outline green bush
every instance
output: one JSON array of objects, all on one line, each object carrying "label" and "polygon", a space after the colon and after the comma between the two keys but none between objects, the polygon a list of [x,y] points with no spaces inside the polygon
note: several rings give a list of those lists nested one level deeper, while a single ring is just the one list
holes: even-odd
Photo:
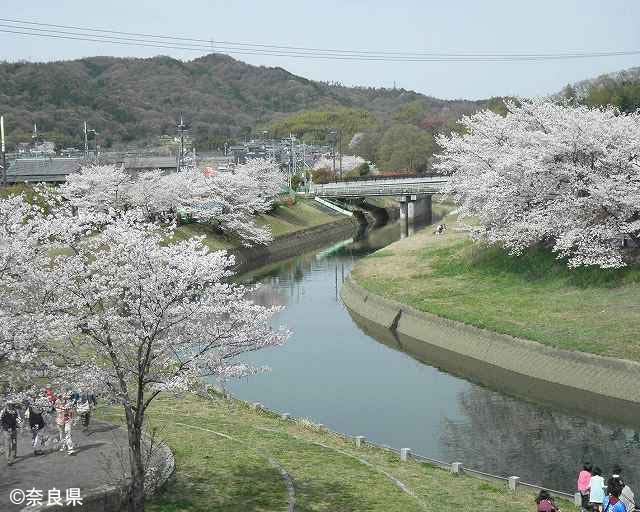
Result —
[{"label": "green bush", "polygon": [[312,171],[313,183],[320,184],[327,183],[331,181],[335,180],[335,175],[332,170],[326,168],[323,168]]}]

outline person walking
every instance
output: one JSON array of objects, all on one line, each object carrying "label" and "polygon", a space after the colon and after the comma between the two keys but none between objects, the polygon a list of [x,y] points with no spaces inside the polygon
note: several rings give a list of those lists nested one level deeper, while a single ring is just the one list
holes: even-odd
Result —
[{"label": "person walking", "polygon": [[13,465],[17,457],[17,430],[21,425],[21,419],[15,402],[8,401],[0,411],[0,432],[2,436],[5,453],[8,467],[9,466]]},{"label": "person walking", "polygon": [[582,469],[579,473],[577,483],[577,489],[581,496],[581,508],[582,512],[586,512],[589,508],[589,490],[590,480],[592,476],[591,472],[593,468],[589,462],[585,462]]},{"label": "person walking", "polygon": [[619,464],[614,465],[611,477],[607,480],[607,489],[609,491],[617,485],[621,487],[622,490],[619,499],[624,505],[627,512],[632,512],[636,509],[635,504],[635,497],[633,492],[622,476],[622,469]]},{"label": "person walking", "polygon": [[95,395],[89,391],[85,390],[81,390],[79,394],[79,398],[77,406],[77,411],[80,416],[84,432],[88,432],[89,428],[90,421],[92,409],[97,405],[97,401]]},{"label": "person walking", "polygon": [[51,405],[53,405],[57,398],[52,389],[51,385],[47,384],[44,389],[43,392],[43,396],[45,396]]},{"label": "person walking", "polygon": [[610,487],[608,489],[608,495],[603,500],[603,512],[626,512],[626,508],[624,504],[620,499],[620,494],[621,496],[623,485],[617,480],[613,480]]},{"label": "person walking", "polygon": [[35,456],[44,454],[44,447],[48,437],[45,434],[46,423],[44,419],[44,412],[48,404],[47,400],[43,398],[38,399],[33,395],[26,405],[24,419],[28,421],[32,436],[32,447]]},{"label": "person walking", "polygon": [[593,471],[589,486],[590,490],[589,501],[594,512],[602,512],[602,506],[604,499],[605,482],[602,476],[602,470],[596,466]]},{"label": "person walking", "polygon": [[60,397],[55,401],[54,405],[56,413],[56,422],[59,438],[59,449],[61,452],[66,450],[68,455],[73,455],[75,452],[72,437],[72,426],[75,415],[74,406],[71,393],[66,393],[61,397]]}]

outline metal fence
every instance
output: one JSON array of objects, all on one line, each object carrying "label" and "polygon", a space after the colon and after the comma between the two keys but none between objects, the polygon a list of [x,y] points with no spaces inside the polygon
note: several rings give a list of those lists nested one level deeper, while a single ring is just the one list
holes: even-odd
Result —
[{"label": "metal fence", "polygon": [[[408,448],[399,449],[367,440],[365,436],[355,436],[331,430],[320,424],[312,424],[318,429],[322,431],[352,442],[358,447],[366,445],[379,449],[391,452],[399,456],[400,460],[405,461],[411,459],[418,462],[432,465],[456,475],[464,475],[495,483],[506,485],[509,489],[514,491],[521,486],[537,491],[546,490],[551,496],[572,501],[577,506],[581,506],[581,498],[580,493],[573,493],[555,490],[535,484],[521,481],[518,476],[500,476],[467,467],[462,462],[446,462],[415,453]],[[292,416],[288,413],[283,413],[266,408],[258,402],[253,403],[239,400],[251,408],[263,411],[287,421],[298,421],[299,419]]]}]

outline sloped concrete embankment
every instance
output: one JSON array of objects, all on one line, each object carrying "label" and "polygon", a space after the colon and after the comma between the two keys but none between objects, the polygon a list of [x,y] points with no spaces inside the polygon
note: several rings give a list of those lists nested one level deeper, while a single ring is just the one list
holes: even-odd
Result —
[{"label": "sloped concrete embankment", "polygon": [[248,248],[240,248],[232,251],[236,259],[237,269],[239,273],[250,271],[264,265],[296,256],[303,253],[351,236],[359,225],[358,221],[351,217],[344,217],[332,222],[316,226],[278,237],[269,246],[256,246]]},{"label": "sloped concrete embankment", "polygon": [[341,297],[355,321],[364,331],[393,348],[404,351],[419,360],[448,372],[510,394],[563,408],[583,414],[636,426],[640,420],[640,363],[554,348],[535,342],[495,333],[419,311],[401,303],[383,298],[366,290],[349,275],[342,288]]}]

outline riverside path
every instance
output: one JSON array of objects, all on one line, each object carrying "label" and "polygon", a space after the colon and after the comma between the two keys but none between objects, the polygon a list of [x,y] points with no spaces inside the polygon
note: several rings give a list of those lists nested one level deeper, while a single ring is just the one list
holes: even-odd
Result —
[{"label": "riverside path", "polygon": [[128,468],[128,451],[127,434],[125,430],[114,425],[101,422],[92,422],[88,432],[82,432],[82,426],[73,430],[73,438],[76,449],[75,455],[70,456],[58,451],[55,440],[58,434],[52,420],[47,429],[50,440],[44,450],[44,455],[34,457],[31,445],[31,435],[28,429],[18,431],[18,458],[12,466],[7,466],[3,455],[0,461],[0,510],[4,512],[20,511],[27,505],[26,496],[43,496],[43,502],[46,506],[50,491],[54,493],[59,491],[64,504],[68,489],[79,489],[80,496],[86,496],[88,491],[106,484],[114,485],[118,479],[123,478],[123,467]]}]

